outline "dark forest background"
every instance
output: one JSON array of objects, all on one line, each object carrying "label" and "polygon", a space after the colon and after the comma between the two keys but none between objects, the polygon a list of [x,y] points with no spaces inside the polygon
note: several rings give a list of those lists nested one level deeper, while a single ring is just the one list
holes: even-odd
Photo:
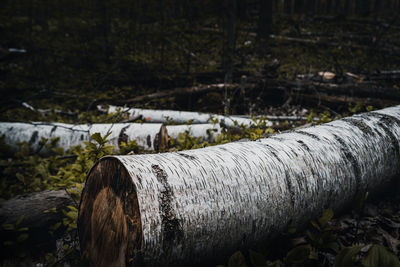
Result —
[{"label": "dark forest background", "polygon": [[[329,70],[339,76],[347,72],[358,73],[374,73],[384,70],[396,69],[399,65],[400,29],[398,17],[400,1],[396,0],[306,0],[242,1],[236,0],[214,1],[209,0],[195,1],[170,0],[166,1],[153,1],[102,0],[96,1],[3,0],[0,4],[0,89],[3,95],[1,103],[3,113],[19,105],[23,102],[34,104],[39,101],[41,107],[52,105],[69,106],[70,110],[85,108],[93,101],[119,102],[123,99],[153,91],[189,86],[200,83],[239,82],[243,75],[247,77],[258,75],[295,81],[297,75]],[[203,110],[204,106],[195,99],[191,101],[170,101],[176,104],[163,104],[166,108]],[[231,113],[247,112],[249,110],[235,109],[233,104]],[[43,102],[42,99],[52,99],[51,103]],[[3,114],[3,119],[14,119]],[[149,103],[138,103],[142,106]]]}]

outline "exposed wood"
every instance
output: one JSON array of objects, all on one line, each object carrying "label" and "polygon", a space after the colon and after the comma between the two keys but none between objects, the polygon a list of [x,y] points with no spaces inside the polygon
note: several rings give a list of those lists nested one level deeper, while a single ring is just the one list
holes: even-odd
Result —
[{"label": "exposed wood", "polygon": [[[163,125],[159,123],[147,123],[143,124],[135,123],[94,124],[88,124],[76,125],[61,123],[42,123],[38,122],[26,123],[20,123],[4,122],[0,124],[0,136],[4,134],[6,143],[16,150],[18,142],[26,142],[30,144],[34,152],[46,153],[45,148],[40,140],[43,138],[50,139],[48,138],[60,137],[57,145],[67,151],[73,146],[79,145],[91,139],[91,135],[98,132],[103,136],[110,132],[108,144],[112,145],[119,149],[121,142],[127,143],[136,139],[138,146],[145,150],[155,150],[155,145],[158,141],[158,137]],[[163,135],[167,134],[171,138],[176,139],[180,133],[187,131],[194,137],[200,137],[211,142],[215,136],[220,132],[220,126],[216,124],[197,124],[195,125],[170,125],[165,127]]]},{"label": "exposed wood", "polygon": [[[188,95],[201,93],[205,93],[213,91],[222,91],[226,89],[230,90],[232,89],[239,88],[240,84],[225,84],[220,84],[200,85],[187,88],[177,88],[170,90],[161,91],[154,93],[146,95],[137,96],[133,98],[122,101],[120,102],[127,103],[135,103],[147,101],[161,98],[168,97],[184,95]],[[244,87],[251,88],[255,86],[254,84],[249,84]]]},{"label": "exposed wood", "polygon": [[272,237],[292,223],[300,225],[319,215],[324,208],[331,207],[336,210],[346,207],[358,193],[367,191],[374,192],[389,182],[400,173],[400,105],[382,110],[358,115],[322,125],[290,132],[251,142],[239,142],[182,152],[142,155],[105,157],[96,164],[89,173],[82,196],[78,221],[81,251],[93,266],[129,265],[166,266],[193,265],[200,262],[229,255],[240,248],[245,248]]},{"label": "exposed wood", "polygon": [[[65,190],[58,191],[45,191],[32,193],[21,195],[1,203],[0,204],[0,225],[9,224],[15,224],[22,215],[24,220],[18,225],[18,228],[28,227],[29,238],[31,242],[35,242],[36,246],[40,246],[42,243],[46,244],[50,241],[54,241],[48,232],[51,226],[62,221],[63,214],[61,210],[65,208],[69,205],[74,205],[76,204]],[[16,237],[22,232],[14,231],[7,231],[2,227],[0,227],[0,245],[5,241],[16,240]],[[57,212],[49,212],[45,213],[46,210],[54,209],[55,208]]]}]

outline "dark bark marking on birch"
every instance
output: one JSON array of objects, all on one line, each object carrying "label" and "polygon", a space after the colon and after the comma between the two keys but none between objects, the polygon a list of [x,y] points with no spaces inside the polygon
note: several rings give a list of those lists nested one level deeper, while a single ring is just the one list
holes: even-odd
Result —
[{"label": "dark bark marking on birch", "polygon": [[391,124],[398,123],[396,124],[400,125],[400,119],[397,118],[393,116],[386,114],[371,112],[364,115],[366,117],[371,116],[377,118],[378,118],[382,121],[388,123],[388,125],[393,125]]},{"label": "dark bark marking on birch", "polygon": [[57,128],[57,126],[54,126],[51,130],[50,135],[50,137]]},{"label": "dark bark marking on birch", "polygon": [[267,144],[262,144],[265,146],[269,148],[269,152],[281,163],[282,163],[281,159],[279,157],[276,153],[275,151],[277,150],[271,146]]},{"label": "dark bark marking on birch", "polygon": [[390,130],[385,123],[381,122],[378,122],[378,124],[385,132],[389,137],[391,141],[394,151],[397,155],[400,155],[400,150],[399,143],[397,139],[393,133]]},{"label": "dark bark marking on birch", "polygon": [[335,134],[333,134],[334,138],[339,142],[341,151],[345,156],[346,158],[350,163],[353,168],[356,180],[356,192],[359,192],[359,186],[361,182],[361,170],[359,165],[355,157],[352,153],[345,141],[340,137]]},{"label": "dark bark marking on birch", "polygon": [[393,124],[398,124],[396,125],[400,126],[400,121],[398,118],[385,114],[377,113],[373,113],[373,112],[369,114],[367,115],[369,115],[380,119],[378,123],[378,124],[384,131],[389,137],[390,139],[396,154],[400,156],[400,150],[399,141],[391,131],[390,127],[391,129]]},{"label": "dark bark marking on birch", "polygon": [[182,226],[180,220],[176,216],[173,211],[172,203],[172,198],[174,197],[172,189],[168,183],[167,176],[166,172],[157,165],[152,165],[153,173],[155,174],[158,181],[163,187],[160,191],[160,193],[158,196],[160,212],[160,215],[162,223],[163,240],[162,245],[166,255],[168,255],[168,251],[169,251],[173,248],[175,244],[178,244],[183,237],[183,233]]},{"label": "dark bark marking on birch", "polygon": [[28,143],[31,145],[36,142],[36,141],[38,138],[38,131],[34,131]]},{"label": "dark bark marking on birch", "polygon": [[341,120],[344,121],[353,125],[360,129],[363,133],[370,135],[374,135],[374,131],[364,122],[360,120],[358,120],[354,118],[345,118]]},{"label": "dark bark marking on birch", "polygon": [[198,159],[194,156],[188,155],[184,153],[177,153],[177,154],[186,158],[190,160],[195,160]]},{"label": "dark bark marking on birch", "polygon": [[301,140],[297,140],[297,141],[301,146],[302,147],[308,152],[310,152],[310,148]]},{"label": "dark bark marking on birch", "polygon": [[289,192],[291,204],[294,209],[295,205],[295,194],[292,182],[291,182],[289,173],[286,169],[285,174],[285,178],[287,185],[288,190]]},{"label": "dark bark marking on birch", "polygon": [[148,147],[151,147],[151,143],[152,145],[151,141],[151,137],[152,136],[148,135],[146,140],[147,142]]},{"label": "dark bark marking on birch", "polygon": [[295,131],[295,132],[300,134],[305,135],[314,139],[320,141],[320,138],[317,136],[313,134],[307,132],[301,131]]},{"label": "dark bark marking on birch", "polygon": [[81,133],[80,140],[84,140],[84,135],[82,134]]},{"label": "dark bark marking on birch", "polygon": [[160,131],[156,134],[153,142],[154,150],[158,152],[164,152],[168,149],[169,145],[170,137],[168,136],[168,132],[166,127],[164,124],[160,127]]},{"label": "dark bark marking on birch", "polygon": [[125,134],[127,127],[128,129],[130,125],[126,125],[128,126],[123,127],[120,132],[118,138],[118,147],[120,148],[121,143],[123,142],[128,143],[128,136],[129,135]]}]

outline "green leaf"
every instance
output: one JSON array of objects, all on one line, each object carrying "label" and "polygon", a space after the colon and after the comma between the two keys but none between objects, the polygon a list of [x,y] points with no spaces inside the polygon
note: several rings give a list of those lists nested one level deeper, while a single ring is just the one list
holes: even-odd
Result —
[{"label": "green leaf", "polygon": [[6,241],[2,243],[6,246],[12,246],[16,244],[15,242],[11,241]]},{"label": "green leaf", "polygon": [[53,212],[51,213],[56,213],[57,212],[56,208],[50,208],[52,209],[45,210],[42,212],[46,213]]},{"label": "green leaf", "polygon": [[12,224],[3,224],[2,227],[4,230],[10,231],[15,230],[15,226]]},{"label": "green leaf", "polygon": [[74,211],[78,212],[78,210],[75,206],[69,205],[66,207],[70,209],[70,211]]},{"label": "green leaf", "polygon": [[338,243],[334,241],[332,242],[330,242],[325,245],[325,247],[330,249],[337,253],[338,253],[340,248]]},{"label": "green leaf", "polygon": [[16,231],[20,232],[24,232],[29,230],[29,228],[27,227],[21,227],[23,228],[18,228],[18,230]]},{"label": "green leaf", "polygon": [[268,265],[267,267],[281,267],[281,261],[279,260],[277,260],[269,264]]},{"label": "green leaf", "polygon": [[229,258],[228,263],[228,267],[246,267],[246,263],[245,259],[243,255],[240,251],[237,251]]},{"label": "green leaf", "polygon": [[335,258],[334,262],[333,267],[352,267],[354,262],[354,258],[360,251],[363,247],[364,246],[353,246],[351,247],[347,247],[343,249],[342,250]]},{"label": "green leaf", "polygon": [[17,238],[17,242],[22,242],[26,240],[27,238],[28,240],[29,234],[25,233],[22,234],[20,234]]},{"label": "green leaf", "polygon": [[319,231],[321,231],[321,229],[318,224],[314,221],[310,221],[310,222],[314,228],[318,230]]},{"label": "green leaf", "polygon": [[103,138],[102,138],[100,133],[98,132],[97,132],[93,134],[92,133],[91,138],[94,140],[99,144],[102,144],[103,142]]},{"label": "green leaf", "polygon": [[16,226],[20,225],[24,218],[24,215],[21,215],[18,219],[15,224]]},{"label": "green leaf", "polygon": [[50,227],[50,230],[54,231],[58,229],[61,225],[61,222],[59,222]]},{"label": "green leaf", "polygon": [[325,210],[324,210],[322,215],[318,220],[319,224],[323,227],[332,219],[334,214],[332,209],[327,209]]},{"label": "green leaf", "polygon": [[400,263],[399,260],[394,253],[389,250],[385,247],[381,245],[374,245],[369,249],[368,253],[362,262],[363,266],[368,267],[382,266],[389,267],[400,267]]},{"label": "green leaf", "polygon": [[303,245],[296,247],[288,252],[287,256],[286,257],[286,262],[295,264],[297,263],[301,263],[308,259],[310,259],[309,258],[311,251],[311,245],[307,244],[308,245]]},{"label": "green leaf", "polygon": [[25,184],[25,180],[23,175],[19,173],[16,173],[15,175],[17,179],[23,183],[24,184]]},{"label": "green leaf", "polygon": [[254,251],[250,249],[249,252],[250,260],[254,267],[265,267],[266,265],[266,261],[263,255]]}]

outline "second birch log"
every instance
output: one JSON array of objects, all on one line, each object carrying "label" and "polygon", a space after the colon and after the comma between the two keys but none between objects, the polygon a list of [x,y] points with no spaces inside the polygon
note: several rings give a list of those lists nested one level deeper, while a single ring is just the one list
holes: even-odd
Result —
[{"label": "second birch log", "polygon": [[[123,112],[127,112],[129,116],[135,118],[141,116],[145,120],[149,122],[156,123],[163,123],[167,124],[172,122],[178,124],[184,124],[190,122],[193,124],[205,124],[212,123],[214,119],[219,121],[218,122],[227,127],[234,127],[238,125],[244,125],[248,127],[256,124],[261,120],[252,120],[251,118],[247,118],[239,116],[227,116],[216,114],[186,111],[164,110],[158,110],[135,108],[121,107],[110,105],[107,110],[99,106],[98,107],[99,109],[105,111],[109,113]],[[273,122],[267,121],[265,126],[272,126]],[[275,118],[278,120],[279,118]]]},{"label": "second birch log", "polygon": [[179,134],[187,131],[194,137],[200,137],[211,142],[220,131],[219,125],[209,124],[187,125],[173,125],[165,126],[159,123],[145,123],[147,124],[131,123],[97,124],[88,124],[76,125],[61,123],[21,123],[5,122],[0,124],[0,136],[5,134],[5,142],[16,150],[18,142],[28,142],[34,151],[39,151],[43,148],[40,142],[42,138],[48,138],[59,137],[58,146],[63,148],[67,151],[73,146],[79,145],[91,139],[91,135],[98,132],[103,136],[111,131],[111,135],[108,138],[108,143],[118,148],[122,141],[126,143],[130,141],[136,140],[138,146],[145,150],[155,150],[158,142],[158,136],[161,130],[165,130],[169,137],[176,139]]},{"label": "second birch log", "polygon": [[400,105],[378,111],[357,115],[318,126],[294,131],[251,142],[239,142],[183,152],[143,155],[105,157],[96,164],[89,173],[83,193],[78,217],[81,251],[93,266],[120,266],[133,265],[164,266],[193,264],[232,254],[237,249],[253,245],[260,241],[269,239],[287,227],[289,223],[302,224],[321,213],[324,208],[330,207],[337,210],[348,204],[357,193],[376,190],[391,181],[400,171]]}]

